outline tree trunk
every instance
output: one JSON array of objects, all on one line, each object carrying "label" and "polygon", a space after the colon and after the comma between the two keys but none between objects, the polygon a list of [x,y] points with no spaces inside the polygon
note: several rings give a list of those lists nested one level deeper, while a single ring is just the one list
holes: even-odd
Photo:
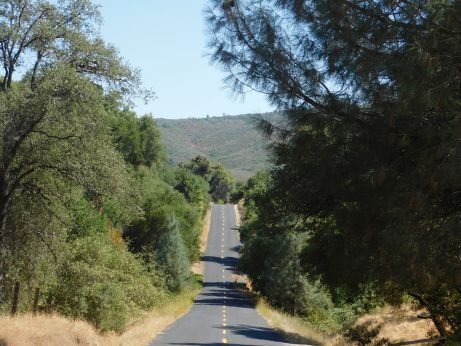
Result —
[{"label": "tree trunk", "polygon": [[6,89],[10,89],[11,87],[13,71],[14,71],[14,63],[11,63],[9,67],[9,71],[6,85]]},{"label": "tree trunk", "polygon": [[440,335],[440,336],[445,337],[447,336],[447,331],[444,325],[444,324],[437,315],[432,312],[430,307],[429,305],[420,295],[412,293],[409,293],[410,296],[414,298],[419,302],[421,306],[425,307],[429,312],[430,316],[430,318],[433,322],[436,328]]},{"label": "tree trunk", "polygon": [[3,293],[4,295],[4,277],[6,268],[5,267],[4,259],[6,255],[5,239],[7,216],[11,198],[8,194],[8,190],[4,172],[2,172],[0,179],[0,306],[4,300]]}]

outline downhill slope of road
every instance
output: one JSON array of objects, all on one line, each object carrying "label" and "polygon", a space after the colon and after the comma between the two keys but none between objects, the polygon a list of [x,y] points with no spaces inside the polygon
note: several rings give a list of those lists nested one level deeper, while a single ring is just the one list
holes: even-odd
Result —
[{"label": "downhill slope of road", "polygon": [[[170,161],[174,164],[189,160],[198,155],[202,155],[213,161],[219,162],[239,180],[245,180],[260,170],[268,167],[267,141],[255,127],[255,116],[249,115],[214,117],[195,119],[156,119],[157,125],[162,134],[163,141]],[[281,118],[277,113],[268,113],[260,116],[270,121]]]},{"label": "downhill slope of road", "polygon": [[263,318],[259,316],[254,307],[253,301],[234,288],[232,279],[238,259],[238,252],[240,245],[237,233],[235,211],[233,205],[221,205],[213,204],[212,211],[211,228],[208,239],[208,248],[202,259],[205,266],[204,288],[196,299],[190,312],[172,325],[152,342],[149,346],[194,345],[214,346],[226,344],[235,346],[254,345],[275,346],[288,345],[280,335],[270,328]]}]

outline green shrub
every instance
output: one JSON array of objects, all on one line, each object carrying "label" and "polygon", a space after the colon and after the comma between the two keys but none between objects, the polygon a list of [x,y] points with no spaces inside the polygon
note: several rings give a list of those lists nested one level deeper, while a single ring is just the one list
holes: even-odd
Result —
[{"label": "green shrub", "polygon": [[52,294],[55,298],[56,307],[59,312],[71,317],[82,318],[90,321],[103,330],[122,330],[130,318],[162,302],[167,296],[164,275],[154,267],[149,268],[139,259],[124,247],[113,244],[106,235],[93,235],[74,240],[70,245],[71,249],[69,258],[59,274],[59,283]]},{"label": "green shrub", "polygon": [[169,215],[165,220],[157,248],[156,253],[156,257],[159,263],[162,267],[167,275],[166,280],[169,290],[173,292],[179,292],[184,286],[190,277],[190,263],[188,258],[187,251],[182,240],[179,230],[178,223],[174,215]]},{"label": "green shrub", "polygon": [[196,207],[188,203],[183,194],[177,191],[171,186],[161,180],[151,172],[146,170],[139,170],[138,175],[139,183],[141,187],[144,214],[144,218],[126,228],[124,234],[130,244],[130,248],[133,252],[142,253],[148,257],[156,251],[163,227],[171,215],[175,215],[182,241],[186,248],[189,259],[192,263],[200,258],[200,242],[199,238],[202,227],[202,212]]},{"label": "green shrub", "polygon": [[276,236],[272,238],[270,252],[271,255],[266,258],[264,265],[264,270],[262,276],[264,283],[262,292],[271,302],[294,314],[307,315],[319,315],[323,311],[330,309],[332,306],[331,298],[323,287],[317,282],[310,281],[303,271],[299,262],[299,254],[306,238],[304,234],[285,233]]}]

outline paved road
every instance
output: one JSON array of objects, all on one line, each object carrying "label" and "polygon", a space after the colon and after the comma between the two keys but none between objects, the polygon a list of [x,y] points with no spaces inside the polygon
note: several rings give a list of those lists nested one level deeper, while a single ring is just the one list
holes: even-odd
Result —
[{"label": "paved road", "polygon": [[186,345],[202,345],[213,346],[227,344],[235,346],[252,345],[277,346],[286,345],[281,336],[274,332],[258,314],[250,300],[233,288],[232,275],[238,260],[239,243],[236,227],[235,211],[233,205],[220,205],[214,204],[212,208],[211,227],[208,239],[208,248],[202,259],[205,265],[204,287],[190,312],[177,321],[153,341],[149,346]]}]

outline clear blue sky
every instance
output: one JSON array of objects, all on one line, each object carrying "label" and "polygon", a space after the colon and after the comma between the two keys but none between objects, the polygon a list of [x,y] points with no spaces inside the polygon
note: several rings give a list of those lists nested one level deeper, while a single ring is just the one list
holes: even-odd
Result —
[{"label": "clear blue sky", "polygon": [[222,81],[226,74],[217,65],[210,65],[206,43],[206,28],[203,11],[207,4],[207,0],[133,0],[129,1],[95,0],[96,3],[101,5],[101,12],[104,20],[101,29],[104,39],[118,47],[122,56],[134,67],[141,68],[144,85],[154,90],[158,98],[147,105],[138,102],[135,109],[138,114],[152,113],[154,117],[175,118],[214,116],[220,116],[224,113],[229,114],[236,114],[266,112],[273,109],[262,95],[257,93],[247,93],[242,101],[241,96],[236,99]]}]

